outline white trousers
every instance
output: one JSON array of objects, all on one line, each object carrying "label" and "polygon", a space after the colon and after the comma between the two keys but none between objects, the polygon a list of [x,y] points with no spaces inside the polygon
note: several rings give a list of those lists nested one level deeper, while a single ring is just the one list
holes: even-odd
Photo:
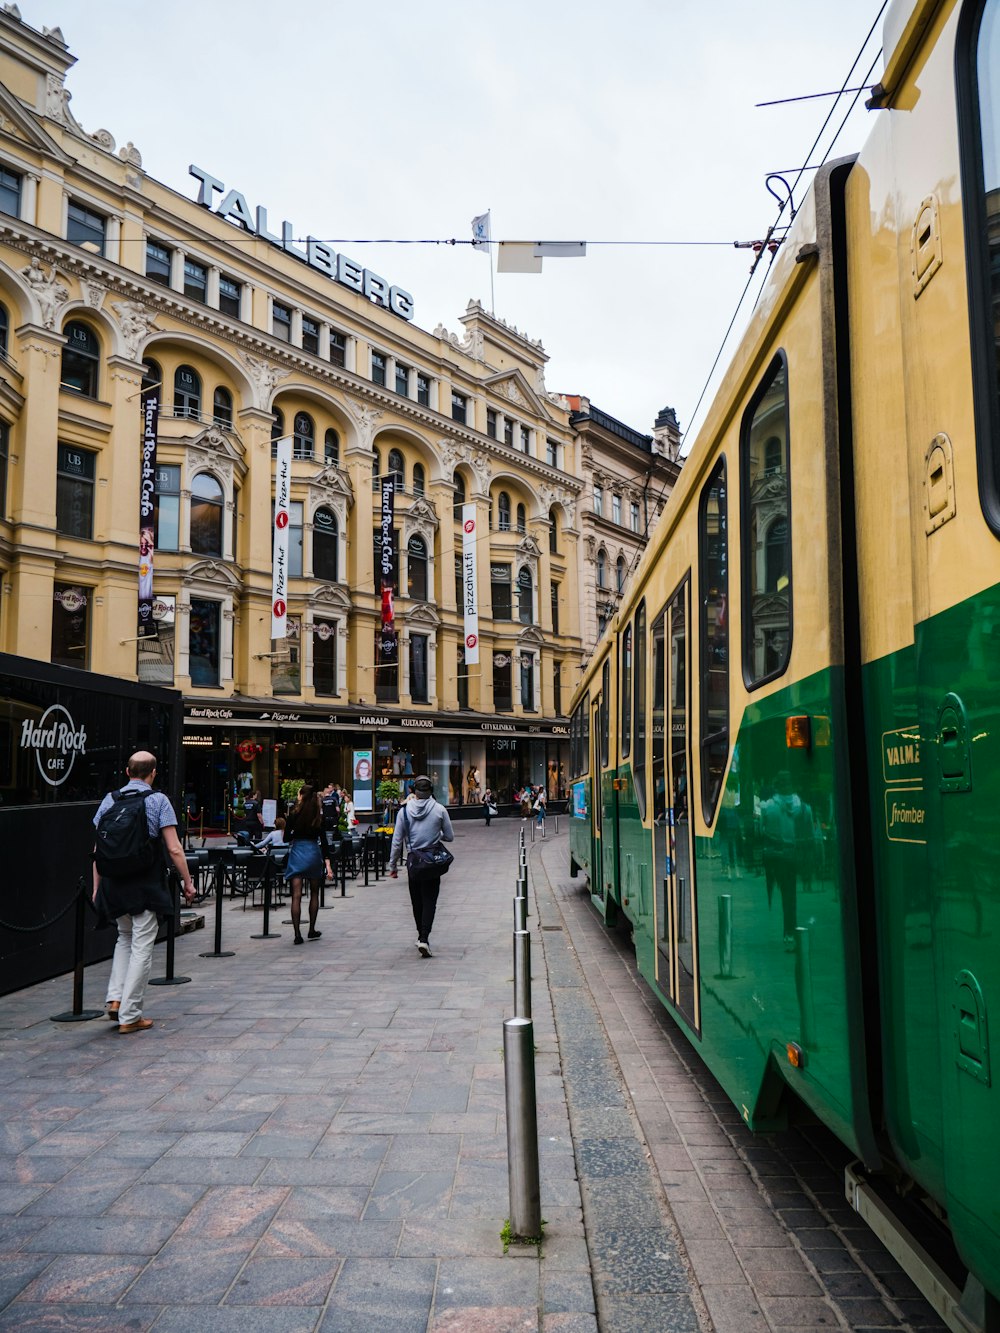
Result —
[{"label": "white trousers", "polygon": [[106,997],[108,1002],[120,1001],[118,1018],[120,1024],[129,1024],[141,1018],[144,994],[151,968],[153,948],[158,930],[158,919],[156,913],[148,910],[134,916],[126,915],[117,918],[118,935],[113,957],[111,973]]}]

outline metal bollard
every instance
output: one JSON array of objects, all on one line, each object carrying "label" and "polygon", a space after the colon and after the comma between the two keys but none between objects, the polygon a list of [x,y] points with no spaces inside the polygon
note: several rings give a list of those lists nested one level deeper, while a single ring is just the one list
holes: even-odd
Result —
[{"label": "metal bollard", "polygon": [[234,956],[234,951],[223,951],[221,947],[222,941],[222,915],[224,896],[224,883],[223,862],[216,867],[216,910],[215,933],[215,951],[202,953],[198,956],[205,958],[214,958]]},{"label": "metal bollard", "polygon": [[71,1011],[51,1016],[51,1021],[64,1022],[89,1021],[103,1016],[104,1010],[83,1010],[84,959],[86,903],[85,895],[87,886],[82,875],[78,882],[74,935],[74,964],[73,1007]]},{"label": "metal bollard", "polygon": [[535,823],[536,822],[532,821],[530,827],[530,840],[533,845],[535,838]]},{"label": "metal bollard", "polygon": [[510,1228],[513,1235],[526,1239],[539,1239],[541,1231],[541,1219],[533,1027],[531,1019],[516,1017],[504,1022],[503,1029],[510,1213]]},{"label": "metal bollard", "polygon": [[553,816],[554,822],[554,832],[557,836],[559,832],[559,821],[560,817],[558,813]]},{"label": "metal bollard", "polygon": [[[263,917],[263,929],[262,933],[250,936],[254,939],[268,939],[281,938],[280,933],[269,932],[273,872],[276,867],[276,862],[274,856],[269,856],[265,867]],[[282,869],[287,860],[287,854],[282,860]]]},{"label": "metal bollard", "polygon": [[531,1001],[531,960],[530,933],[526,930],[514,931],[513,938],[514,985],[514,1009],[515,1017],[532,1019]]},{"label": "metal bollard", "polygon": [[517,895],[513,900],[514,904],[514,927],[515,931],[525,931],[527,928],[527,902],[525,898]]},{"label": "metal bollard", "polygon": [[732,979],[732,895],[724,894],[718,897],[719,959],[719,979]]},{"label": "metal bollard", "polygon": [[169,881],[172,891],[173,911],[167,919],[166,960],[164,977],[150,979],[148,985],[177,985],[189,983],[192,979],[188,976],[178,977],[174,974],[176,922],[179,915],[179,898],[180,882],[176,872],[172,869],[169,873]]}]

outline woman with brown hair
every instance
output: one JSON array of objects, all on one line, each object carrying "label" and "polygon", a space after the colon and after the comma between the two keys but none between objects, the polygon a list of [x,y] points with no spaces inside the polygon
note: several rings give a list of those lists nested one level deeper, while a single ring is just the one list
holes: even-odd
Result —
[{"label": "woman with brown hair", "polygon": [[294,944],[299,945],[304,943],[300,928],[302,887],[305,879],[310,880],[309,921],[308,939],[312,940],[320,938],[322,932],[316,929],[320,890],[324,877],[324,868],[327,876],[331,875],[331,852],[323,825],[322,808],[318,791],[312,785],[304,785],[300,790],[295,805],[286,820],[285,837],[291,848],[288,858],[285,874],[291,890],[291,918],[294,930]]}]

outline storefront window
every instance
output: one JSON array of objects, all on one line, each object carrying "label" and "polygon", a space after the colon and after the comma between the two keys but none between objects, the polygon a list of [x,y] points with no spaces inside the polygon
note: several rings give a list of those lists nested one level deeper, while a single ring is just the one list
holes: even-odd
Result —
[{"label": "storefront window", "polygon": [[520,688],[522,709],[526,711],[534,711],[535,706],[534,695],[534,656],[529,653],[522,653],[520,657]]},{"label": "storefront window", "polygon": [[153,606],[153,619],[157,632],[156,638],[142,638],[137,646],[137,678],[143,683],[172,686],[174,682],[175,638],[175,597],[155,596]]},{"label": "storefront window", "polygon": [[491,565],[491,595],[492,611],[494,620],[512,620],[511,569],[510,565]]},{"label": "storefront window", "polygon": [[337,518],[330,509],[324,507],[316,510],[313,519],[313,572],[315,578],[335,583],[338,578],[338,544],[339,540]]},{"label": "storefront window", "polygon": [[190,606],[189,629],[189,670],[193,686],[217,687],[220,683],[220,643],[221,603],[209,600],[193,599]]},{"label": "storefront window", "polygon": [[86,669],[89,657],[89,617],[91,589],[55,582],[54,590],[51,644],[51,662],[55,664]]}]

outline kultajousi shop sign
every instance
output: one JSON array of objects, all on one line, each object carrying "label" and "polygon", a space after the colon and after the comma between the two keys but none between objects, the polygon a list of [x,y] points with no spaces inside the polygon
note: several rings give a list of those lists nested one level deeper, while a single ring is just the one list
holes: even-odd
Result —
[{"label": "kultajousi shop sign", "polygon": [[[413,320],[414,302],[411,294],[335,250],[328,244],[310,235],[303,241],[297,237],[295,227],[287,220],[282,221],[280,235],[270,231],[267,208],[258,205],[253,211],[244,194],[235,189],[227,190],[223,181],[192,163],[188,171],[200,184],[197,202],[253,235],[271,243],[337,282],[406,320]],[[220,201],[216,204],[216,195],[222,195]]]}]

